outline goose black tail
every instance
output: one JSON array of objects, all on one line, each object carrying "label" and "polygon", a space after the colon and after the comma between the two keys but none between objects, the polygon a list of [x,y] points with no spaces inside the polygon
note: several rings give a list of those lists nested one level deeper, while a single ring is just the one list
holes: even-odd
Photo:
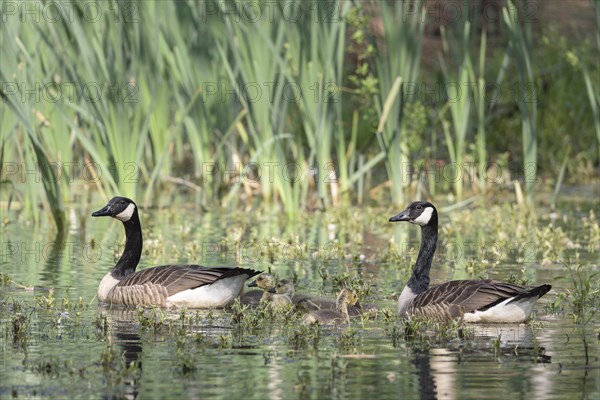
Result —
[{"label": "goose black tail", "polygon": [[544,284],[533,288],[528,291],[518,295],[514,297],[512,301],[510,303],[521,300],[521,299],[533,297],[541,298],[543,296],[551,290],[552,286],[548,284]]}]

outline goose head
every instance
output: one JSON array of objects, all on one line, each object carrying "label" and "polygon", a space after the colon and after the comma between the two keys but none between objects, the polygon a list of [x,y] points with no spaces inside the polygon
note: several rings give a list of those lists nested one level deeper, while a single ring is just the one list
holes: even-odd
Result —
[{"label": "goose head", "polygon": [[119,220],[125,223],[132,219],[132,218],[137,212],[137,207],[135,203],[130,199],[125,197],[113,197],[106,206],[99,210],[92,213],[92,217],[96,217],[109,216]]},{"label": "goose head", "polygon": [[269,291],[269,293],[289,296],[290,298],[293,297],[294,293],[294,286],[292,281],[286,279],[282,279],[284,280],[279,281],[276,286],[272,287]]},{"label": "goose head", "polygon": [[353,290],[346,288],[345,288],[340,291],[337,300],[338,305],[344,304],[349,305],[356,305],[358,302],[358,298],[357,294]]},{"label": "goose head", "polygon": [[270,289],[275,286],[275,281],[274,276],[268,273],[264,273],[259,276],[252,282],[247,285],[249,287],[257,287],[266,291]]},{"label": "goose head", "polygon": [[436,208],[431,203],[423,201],[417,201],[412,203],[403,211],[389,219],[389,222],[405,221],[422,226],[431,225],[437,225],[438,217]]}]

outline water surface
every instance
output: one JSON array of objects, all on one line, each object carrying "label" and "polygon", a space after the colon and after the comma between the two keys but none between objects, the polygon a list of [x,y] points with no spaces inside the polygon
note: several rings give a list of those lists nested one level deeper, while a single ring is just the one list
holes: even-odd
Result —
[{"label": "water surface", "polygon": [[[322,329],[316,332],[282,320],[264,321],[255,329],[244,329],[231,311],[161,310],[109,309],[98,306],[95,297],[98,283],[116,262],[124,241],[122,226],[112,219],[76,220],[62,244],[56,242],[51,229],[29,227],[14,223],[2,227],[1,271],[13,282],[0,288],[1,397],[40,398],[243,398],[413,398],[488,399],[498,398],[559,399],[598,399],[600,387],[598,336],[600,327],[596,317],[585,324],[576,324],[567,305],[552,314],[543,306],[559,294],[575,290],[569,270],[560,263],[543,260],[541,242],[532,259],[522,248],[502,247],[507,255],[490,268],[473,272],[473,260],[448,255],[436,259],[432,282],[484,274],[492,278],[507,279],[511,274],[532,284],[549,282],[554,288],[537,306],[536,323],[505,326],[471,326],[464,332],[442,333],[432,329],[423,335],[406,336],[401,323],[393,315],[397,295],[406,281],[419,239],[415,227],[363,223],[368,217],[319,213],[303,222],[282,221],[278,216],[201,214],[194,208],[180,208],[177,214],[160,210],[142,210],[145,245],[140,268],[170,262],[247,266],[295,279],[298,291],[334,297],[339,284],[348,283],[362,287],[367,295],[363,301],[391,311],[388,318],[381,314],[374,320],[353,320],[349,326]],[[578,223],[588,210],[575,210],[559,225],[574,244],[561,253],[562,260],[576,257],[589,271],[598,265],[595,247],[586,241],[587,233]],[[442,220],[441,237],[460,238],[461,243],[502,243],[492,231],[449,228],[449,220]],[[390,239],[409,255],[401,260],[388,257]],[[551,235],[533,240],[553,240]]]}]

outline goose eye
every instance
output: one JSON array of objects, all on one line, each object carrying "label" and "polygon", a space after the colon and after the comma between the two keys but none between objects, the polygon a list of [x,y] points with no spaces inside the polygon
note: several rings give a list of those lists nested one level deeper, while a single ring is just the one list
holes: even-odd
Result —
[{"label": "goose eye", "polygon": [[121,205],[124,205],[125,203],[124,199],[123,201],[122,199],[120,202]]},{"label": "goose eye", "polygon": [[419,204],[416,208],[419,210],[422,208],[421,204],[420,206]]}]

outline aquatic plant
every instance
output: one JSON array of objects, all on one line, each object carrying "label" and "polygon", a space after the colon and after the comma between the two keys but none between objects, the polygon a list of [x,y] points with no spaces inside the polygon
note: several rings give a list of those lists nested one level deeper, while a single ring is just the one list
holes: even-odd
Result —
[{"label": "aquatic plant", "polygon": [[170,325],[166,314],[164,309],[155,306],[151,307],[146,307],[138,306],[136,309],[137,313],[138,321],[143,331],[144,330],[149,329],[155,334],[161,333],[165,330],[170,329]]},{"label": "aquatic plant", "polygon": [[563,290],[558,293],[552,302],[547,303],[546,310],[551,313],[557,313],[561,315],[567,312],[573,320],[574,324],[573,330],[578,333],[578,337],[581,338],[584,349],[585,361],[585,366],[589,365],[590,359],[590,346],[587,333],[588,329],[595,319],[598,312],[598,306],[600,303],[600,285],[598,279],[599,274],[597,270],[596,266],[583,264],[579,261],[578,256],[573,264],[569,261],[563,264],[568,274],[559,278],[570,282],[572,289]]},{"label": "aquatic plant", "polygon": [[177,357],[176,361],[179,365],[178,371],[183,375],[187,375],[194,374],[198,369],[195,362],[193,356],[186,351],[182,350],[177,350],[176,357]]},{"label": "aquatic plant", "polygon": [[510,39],[508,51],[515,62],[519,78],[517,103],[519,108],[521,118],[523,157],[523,172],[528,206],[532,209],[537,179],[537,118],[538,100],[532,60],[532,36],[530,19],[525,18],[525,28],[521,27],[519,16],[516,6],[512,1],[508,1],[506,6],[502,9],[503,19],[508,30]]},{"label": "aquatic plant", "polygon": [[301,350],[307,348],[310,343],[313,347],[317,347],[321,337],[321,328],[319,324],[312,324],[308,325],[302,324],[294,324],[284,331],[285,339],[294,350]]},{"label": "aquatic plant", "polygon": [[54,296],[53,295],[53,291],[51,290],[48,295],[49,296],[41,296],[36,298],[36,301],[39,306],[44,308],[49,309],[53,308],[56,300]]},{"label": "aquatic plant", "polygon": [[108,317],[107,315],[103,315],[98,313],[95,318],[93,322],[93,326],[95,327],[95,332],[97,339],[101,341],[107,339],[110,332]]},{"label": "aquatic plant", "polygon": [[[474,75],[471,58],[469,53],[471,24],[466,20],[463,29],[462,46],[458,46],[463,52],[462,62],[458,69],[458,75],[451,74],[442,58],[442,68],[447,88],[452,88],[454,92],[448,93],[449,99],[446,104],[440,111],[440,119],[444,116],[446,109],[450,110],[453,135],[450,131],[450,123],[442,118],[442,126],[444,133],[452,167],[455,171],[453,179],[454,185],[454,191],[459,201],[463,199],[464,170],[467,139],[471,126],[471,110],[474,93],[470,93]],[[444,42],[444,48],[449,48],[444,28],[442,26],[442,35]],[[466,88],[470,91],[465,95],[462,91]]]},{"label": "aquatic plant", "polygon": [[404,191],[407,183],[407,168],[411,161],[407,154],[407,141],[404,122],[404,108],[406,103],[413,100],[414,95],[407,85],[414,85],[418,80],[420,69],[421,44],[425,25],[425,8],[420,7],[421,2],[417,1],[412,6],[417,12],[406,14],[406,2],[380,3],[380,10],[384,33],[384,39],[378,44],[380,48],[376,56],[377,74],[379,82],[379,96],[377,105],[380,116],[377,132],[377,137],[382,154],[385,159],[386,172],[391,183],[392,204],[399,206],[405,203]]},{"label": "aquatic plant", "polygon": [[8,286],[10,285],[12,281],[11,277],[7,274],[3,273],[0,273],[0,285],[3,286]]},{"label": "aquatic plant", "polygon": [[12,328],[13,342],[26,341],[28,335],[28,331],[30,327],[30,319],[31,315],[20,313],[15,313],[12,318]]},{"label": "aquatic plant", "polygon": [[356,329],[352,327],[348,327],[350,328],[345,329],[338,333],[335,340],[336,346],[339,350],[346,352],[355,350],[357,346],[359,346],[361,342],[361,337]]},{"label": "aquatic plant", "polygon": [[399,321],[389,321],[385,329],[387,336],[391,339],[393,347],[397,347],[402,342],[409,342],[413,345],[425,346],[422,348],[428,348],[434,344],[446,343],[454,339],[466,339],[473,338],[475,333],[474,328],[457,319],[442,322],[425,319],[418,317],[410,317],[412,318]]}]

